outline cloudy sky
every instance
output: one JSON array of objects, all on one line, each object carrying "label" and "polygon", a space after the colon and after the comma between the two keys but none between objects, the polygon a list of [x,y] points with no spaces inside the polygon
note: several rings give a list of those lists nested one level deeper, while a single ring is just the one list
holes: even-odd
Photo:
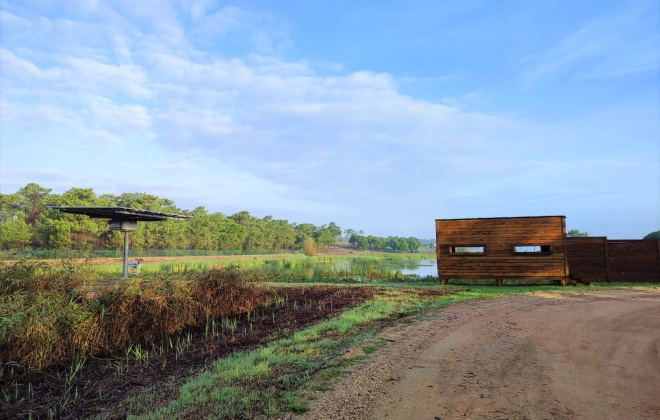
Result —
[{"label": "cloudy sky", "polygon": [[614,238],[639,238],[660,227],[660,3],[656,0],[464,0],[460,1],[258,0],[230,1],[202,0],[3,0],[0,6],[0,192],[10,194],[32,181],[59,194],[73,187],[93,188],[96,193],[145,192],[173,200],[182,210],[204,205],[209,212],[233,213],[247,209],[252,215],[320,225],[331,222],[369,234],[433,238],[435,218],[566,215],[568,227]]}]

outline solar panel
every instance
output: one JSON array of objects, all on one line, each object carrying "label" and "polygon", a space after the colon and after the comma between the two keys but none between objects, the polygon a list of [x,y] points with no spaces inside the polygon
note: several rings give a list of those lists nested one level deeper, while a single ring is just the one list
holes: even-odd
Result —
[{"label": "solar panel", "polygon": [[66,213],[79,214],[86,215],[92,218],[105,218],[118,220],[137,221],[160,221],[170,219],[177,219],[181,220],[190,218],[190,216],[178,214],[168,213],[124,207],[110,206],[48,206],[48,208],[59,210]]},{"label": "solar panel", "polygon": [[177,219],[179,220],[188,219],[192,216],[168,213],[124,207],[100,206],[47,206],[48,208],[57,210],[66,213],[86,215],[92,218],[103,218],[110,219],[109,226],[111,230],[123,231],[124,235],[123,266],[123,278],[128,278],[129,232],[136,230],[138,221],[161,221],[169,219]]}]

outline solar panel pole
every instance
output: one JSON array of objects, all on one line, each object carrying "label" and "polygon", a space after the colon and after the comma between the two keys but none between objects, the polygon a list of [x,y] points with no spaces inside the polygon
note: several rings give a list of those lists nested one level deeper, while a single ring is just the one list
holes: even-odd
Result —
[{"label": "solar panel pole", "polygon": [[81,214],[94,218],[105,218],[109,219],[109,226],[110,230],[118,230],[124,232],[123,267],[123,278],[128,279],[129,231],[137,230],[137,221],[161,221],[169,219],[187,219],[192,216],[135,209],[134,208],[111,206],[46,206],[51,209],[56,209],[66,213]]},{"label": "solar panel pole", "polygon": [[128,278],[128,264],[129,242],[129,231],[125,229],[124,234],[124,238],[123,259],[123,278],[126,279]]}]

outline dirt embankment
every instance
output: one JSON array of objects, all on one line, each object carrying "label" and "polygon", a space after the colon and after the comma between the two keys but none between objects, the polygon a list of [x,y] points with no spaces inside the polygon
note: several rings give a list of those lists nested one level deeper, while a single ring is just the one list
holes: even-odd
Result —
[{"label": "dirt embankment", "polygon": [[[566,291],[471,301],[428,312],[425,320],[409,325],[402,323],[383,332],[377,339],[388,344],[375,353],[368,362],[357,367],[330,391],[321,395],[305,418],[316,419],[659,419],[660,412],[660,290],[588,290]],[[361,351],[356,348],[349,356]]]}]

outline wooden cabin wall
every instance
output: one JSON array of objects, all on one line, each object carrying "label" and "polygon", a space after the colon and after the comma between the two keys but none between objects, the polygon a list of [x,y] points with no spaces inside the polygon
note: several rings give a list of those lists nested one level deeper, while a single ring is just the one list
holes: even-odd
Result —
[{"label": "wooden cabin wall", "polygon": [[570,275],[571,279],[586,283],[597,282],[603,282],[607,280],[607,237],[568,237],[566,240],[566,252]]},{"label": "wooden cabin wall", "polygon": [[607,240],[607,246],[608,282],[660,282],[660,240],[655,240]]},{"label": "wooden cabin wall", "polygon": [[[568,272],[565,250],[565,216],[546,216],[541,217],[488,218],[478,219],[436,219],[436,240],[439,278],[444,279],[551,279],[558,280],[567,278]],[[516,245],[548,245],[552,247],[552,252],[544,255],[531,254],[523,255],[515,255],[512,248]],[[451,246],[485,246],[484,255],[459,255],[450,253]]]}]

